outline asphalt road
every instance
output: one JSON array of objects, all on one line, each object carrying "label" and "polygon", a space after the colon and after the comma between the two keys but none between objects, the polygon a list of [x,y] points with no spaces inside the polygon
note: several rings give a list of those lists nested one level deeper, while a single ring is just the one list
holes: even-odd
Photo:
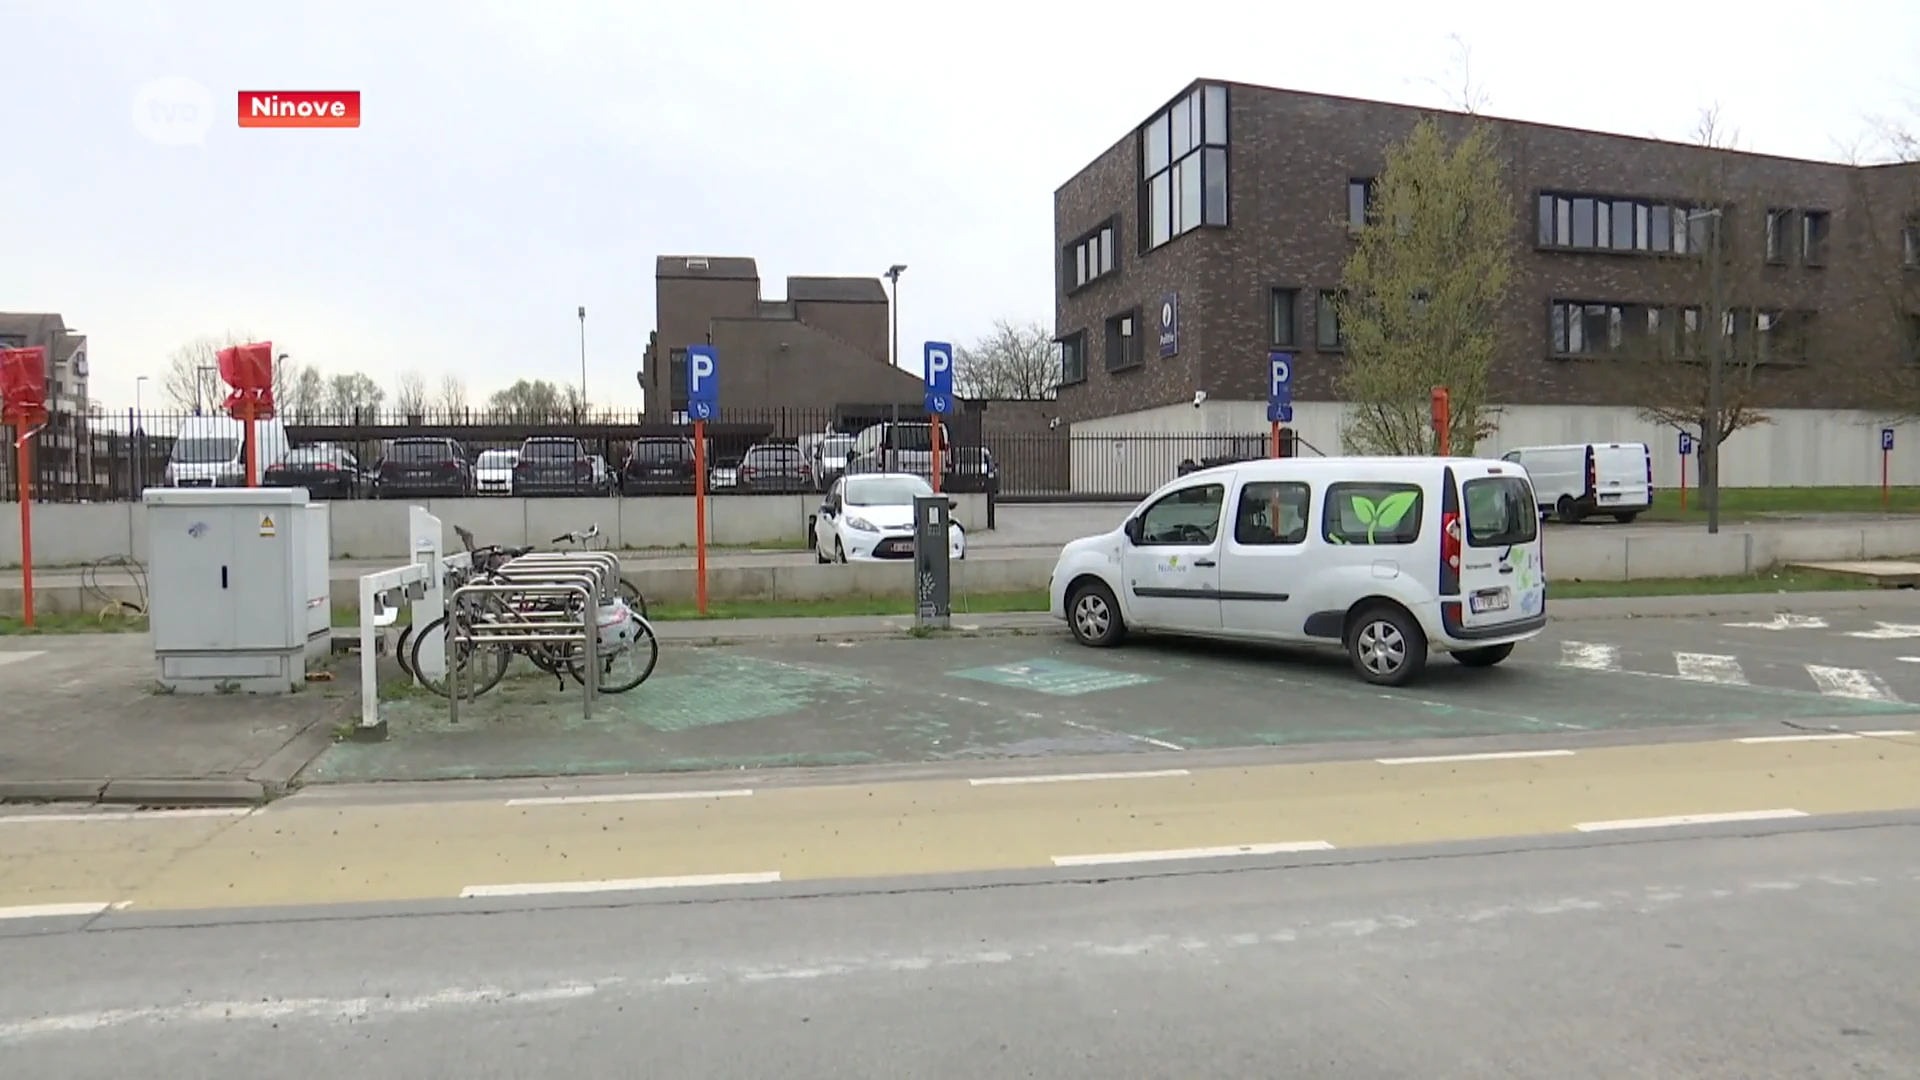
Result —
[{"label": "asphalt road", "polygon": [[376,909],[316,910],[298,921],[127,919],[1,938],[0,1055],[10,1075],[101,1079],[128,1076],[219,1078],[609,1077],[1098,1078],[1246,1077],[1617,1080],[1631,1075],[1716,1080],[1817,1077],[1908,1078],[1920,1073],[1920,1021],[1912,1010],[1913,972],[1920,967],[1920,826],[1907,820],[1806,832],[1789,825],[1718,827],[1715,836],[1366,853],[1289,867],[1175,868],[1158,876],[881,885],[794,898],[634,900],[407,917]]}]

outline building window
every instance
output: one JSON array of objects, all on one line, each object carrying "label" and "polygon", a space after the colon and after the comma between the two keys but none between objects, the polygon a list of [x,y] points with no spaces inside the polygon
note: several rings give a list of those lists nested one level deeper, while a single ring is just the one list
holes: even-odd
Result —
[{"label": "building window", "polygon": [[1627,310],[1624,305],[1582,301],[1553,301],[1550,311],[1550,351],[1555,356],[1589,356],[1615,352],[1622,348],[1626,334]]},{"label": "building window", "polygon": [[1780,264],[1789,261],[1792,238],[1791,228],[1793,211],[1789,209],[1769,209],[1766,214],[1765,225],[1765,246],[1766,260],[1770,263]]},{"label": "building window", "polygon": [[1340,295],[1337,291],[1321,290],[1316,293],[1316,342],[1320,351],[1338,351],[1344,349],[1346,341],[1339,317],[1338,300]]},{"label": "building window", "polygon": [[1078,239],[1067,247],[1063,256],[1063,278],[1066,293],[1071,293],[1114,272],[1116,267],[1116,238],[1118,219],[1112,219]]},{"label": "building window", "polygon": [[1683,253],[1700,248],[1697,237],[1704,234],[1704,225],[1689,226],[1690,206],[1622,197],[1542,192],[1537,199],[1537,243],[1543,247],[1579,250],[1634,252]]},{"label": "building window", "polygon": [[1824,266],[1826,262],[1828,240],[1830,232],[1830,213],[1822,210],[1806,210],[1801,213],[1802,227],[1802,261],[1805,266]]},{"label": "building window", "polygon": [[1081,331],[1058,340],[1060,354],[1061,386],[1084,382],[1087,377],[1085,349],[1085,332]]},{"label": "building window", "polygon": [[1273,289],[1271,301],[1271,344],[1282,347],[1295,347],[1298,343],[1296,327],[1297,317],[1298,289]]},{"label": "building window", "polygon": [[1227,225],[1227,91],[1224,86],[1208,85],[1192,90],[1140,130],[1142,177],[1140,188],[1141,251],[1152,250],[1202,225],[1221,226]]},{"label": "building window", "polygon": [[675,412],[685,412],[688,408],[687,363],[687,353],[685,348],[672,348],[669,354],[670,389],[669,396],[670,409]]},{"label": "building window", "polygon": [[1906,321],[1908,356],[1910,362],[1920,366],[1920,314],[1907,314]]},{"label": "building window", "polygon": [[1902,256],[1903,266],[1909,269],[1920,269],[1920,218],[1909,218],[1902,231]]},{"label": "building window", "polygon": [[1119,371],[1139,366],[1142,362],[1141,337],[1138,331],[1138,310],[1123,313],[1108,319],[1106,325],[1106,366],[1108,371]]},{"label": "building window", "polygon": [[1355,234],[1362,232],[1367,223],[1375,219],[1377,206],[1377,180],[1373,178],[1354,178],[1349,180],[1347,188],[1347,220],[1349,232]]},{"label": "building window", "polygon": [[1806,312],[1792,311],[1764,311],[1755,313],[1753,320],[1755,336],[1755,360],[1760,363],[1799,363],[1808,360],[1812,314]]}]

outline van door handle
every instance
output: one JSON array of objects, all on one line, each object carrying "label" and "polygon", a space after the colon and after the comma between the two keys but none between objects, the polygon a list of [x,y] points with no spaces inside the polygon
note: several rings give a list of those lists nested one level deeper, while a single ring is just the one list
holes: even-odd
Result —
[{"label": "van door handle", "polygon": [[1194,561],[1195,567],[1213,567],[1217,566],[1217,562],[1212,559],[1201,558]]},{"label": "van door handle", "polygon": [[1502,574],[1510,574],[1514,572],[1514,567],[1510,564],[1504,564],[1499,568],[1498,572]]}]

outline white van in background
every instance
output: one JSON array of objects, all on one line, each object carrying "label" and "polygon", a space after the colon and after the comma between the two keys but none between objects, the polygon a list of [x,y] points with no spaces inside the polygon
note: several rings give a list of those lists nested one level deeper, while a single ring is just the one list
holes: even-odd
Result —
[{"label": "white van in background", "polygon": [[1466,458],[1340,458],[1261,459],[1198,470],[1167,484],[1138,506],[1119,529],[1065,545],[1050,580],[1050,609],[1084,646],[1111,647],[1130,630],[1343,648],[1358,676],[1373,684],[1399,686],[1418,676],[1432,651],[1451,653],[1465,667],[1491,667],[1546,625],[1546,587],[1535,498],[1523,471],[1503,462]]},{"label": "white van in background", "polygon": [[1542,516],[1551,513],[1563,523],[1575,523],[1590,515],[1609,514],[1622,523],[1629,523],[1652,505],[1654,491],[1653,470],[1650,449],[1645,443],[1578,444],[1515,448],[1500,459],[1520,465],[1528,473]]},{"label": "white van in background", "polygon": [[[176,435],[163,482],[167,487],[237,487],[246,485],[246,422],[223,416],[193,416],[185,419]],[[259,441],[257,466],[261,475],[284,458],[289,447],[285,426],[279,419],[257,420],[254,425]]]}]

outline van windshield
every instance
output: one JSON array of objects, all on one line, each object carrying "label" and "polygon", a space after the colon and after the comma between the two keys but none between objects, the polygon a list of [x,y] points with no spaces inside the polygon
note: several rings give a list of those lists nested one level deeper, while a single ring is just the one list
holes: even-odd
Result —
[{"label": "van windshield", "polygon": [[175,442],[172,456],[176,462],[188,464],[227,463],[238,459],[241,449],[241,441],[235,438],[219,437],[184,437]]},{"label": "van windshield", "polygon": [[1469,545],[1475,547],[1507,546],[1532,542],[1538,536],[1538,512],[1531,489],[1525,480],[1516,476],[1492,476],[1468,480],[1463,486],[1463,499],[1466,511],[1466,532]]},{"label": "van windshield", "polygon": [[916,477],[889,477],[882,479],[868,479],[848,482],[845,488],[844,502],[851,506],[912,506],[915,496],[929,496],[934,494],[929,484]]}]

